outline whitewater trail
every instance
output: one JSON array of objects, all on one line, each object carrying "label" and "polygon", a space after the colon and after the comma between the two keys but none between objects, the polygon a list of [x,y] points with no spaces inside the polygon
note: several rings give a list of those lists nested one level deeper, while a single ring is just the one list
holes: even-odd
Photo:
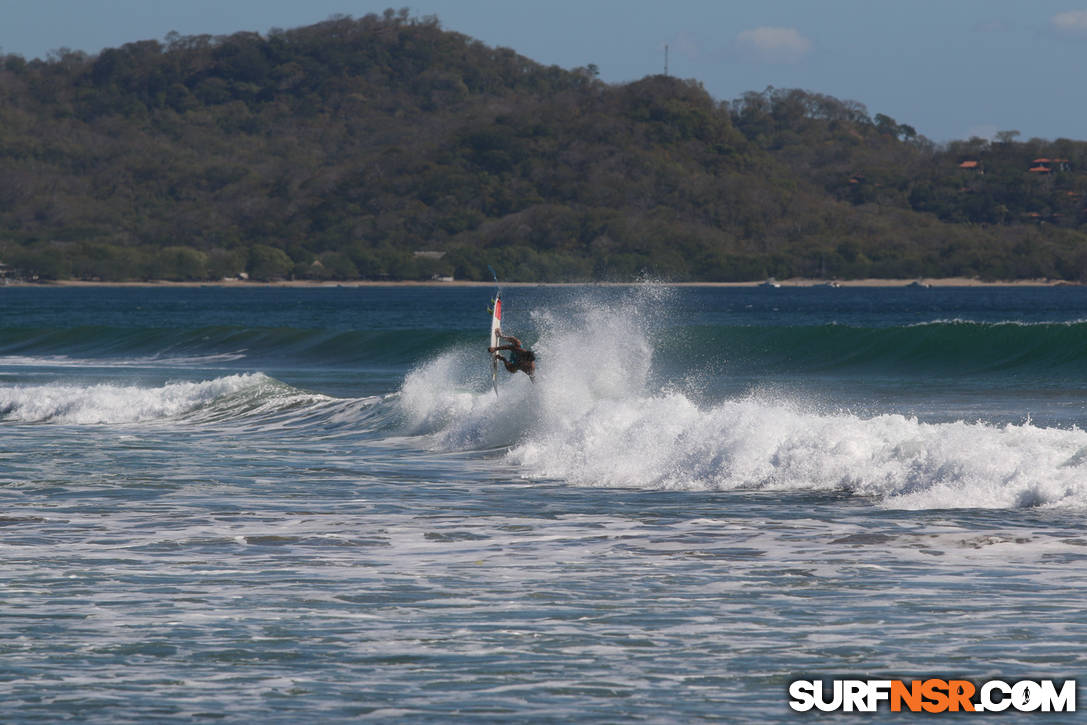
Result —
[{"label": "whitewater trail", "polygon": [[944,508],[1087,507],[1087,431],[1038,427],[1029,422],[1000,426],[979,422],[926,423],[904,415],[861,416],[848,411],[828,410],[772,394],[754,394],[710,404],[701,403],[688,381],[653,381],[656,315],[669,304],[664,290],[634,289],[627,298],[605,307],[586,303],[561,315],[535,313],[539,375],[535,387],[523,374],[503,378],[498,397],[485,389],[481,351],[463,347],[438,355],[406,376],[397,405],[408,432],[425,437],[428,446],[448,450],[502,450],[525,478],[558,480],[576,486],[694,490],[845,491],[896,508]]}]

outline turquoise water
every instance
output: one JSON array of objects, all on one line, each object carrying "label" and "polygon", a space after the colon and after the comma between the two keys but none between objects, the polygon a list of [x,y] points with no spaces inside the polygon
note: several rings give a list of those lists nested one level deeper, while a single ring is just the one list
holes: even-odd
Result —
[{"label": "turquoise water", "polygon": [[[495,397],[485,350],[489,290],[477,288],[218,289],[0,288],[0,690],[5,722],[318,721],[746,722],[792,720],[785,688],[796,677],[1070,679],[1085,671],[1087,572],[1087,291],[1080,288],[985,290],[671,288],[648,285],[628,288],[507,288],[505,328],[532,344],[539,357],[539,381],[503,374]],[[874,721],[909,721],[911,716],[883,712]]]}]

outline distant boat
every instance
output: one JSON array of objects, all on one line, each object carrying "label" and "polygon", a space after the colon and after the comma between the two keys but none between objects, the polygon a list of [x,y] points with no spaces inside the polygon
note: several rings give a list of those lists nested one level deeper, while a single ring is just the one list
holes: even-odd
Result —
[{"label": "distant boat", "polygon": [[915,281],[906,286],[909,288],[930,288],[933,285],[919,281]]},{"label": "distant boat", "polygon": [[841,284],[836,281],[827,281],[819,284],[812,285],[815,287],[834,288],[840,288]]},{"label": "distant boat", "polygon": [[775,279],[771,278],[762,283],[758,285],[758,287],[765,288],[780,288],[781,285]]}]

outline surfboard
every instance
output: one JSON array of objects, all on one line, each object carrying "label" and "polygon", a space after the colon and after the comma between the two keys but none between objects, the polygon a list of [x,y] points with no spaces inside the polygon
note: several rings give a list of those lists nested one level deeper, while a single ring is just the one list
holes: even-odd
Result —
[{"label": "surfboard", "polygon": [[[490,340],[489,347],[497,347],[499,344],[499,334],[501,326],[501,312],[502,314],[500,293],[496,293],[495,297],[492,304],[492,315],[490,333]],[[497,383],[498,361],[499,353],[493,353],[491,361],[492,365],[492,385],[497,397],[498,393]]]}]

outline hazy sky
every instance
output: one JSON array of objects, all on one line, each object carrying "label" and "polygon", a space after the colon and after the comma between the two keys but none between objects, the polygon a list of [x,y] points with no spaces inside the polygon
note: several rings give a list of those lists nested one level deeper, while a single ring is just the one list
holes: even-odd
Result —
[{"label": "hazy sky", "polygon": [[[571,68],[595,62],[606,82],[623,82],[664,71],[664,45],[670,46],[670,73],[699,80],[719,100],[769,86],[805,89],[865,103],[871,114],[884,113],[938,141],[1019,129],[1024,137],[1087,139],[1087,0],[674,0],[667,2],[640,0],[422,0],[407,5],[415,15],[437,15],[445,28],[515,50],[539,62]],[[135,40],[164,37],[168,32],[224,34],[311,25],[339,12],[356,17],[386,9],[391,3],[351,0],[0,0],[0,52],[43,58],[50,50],[66,47],[91,53]]]}]

